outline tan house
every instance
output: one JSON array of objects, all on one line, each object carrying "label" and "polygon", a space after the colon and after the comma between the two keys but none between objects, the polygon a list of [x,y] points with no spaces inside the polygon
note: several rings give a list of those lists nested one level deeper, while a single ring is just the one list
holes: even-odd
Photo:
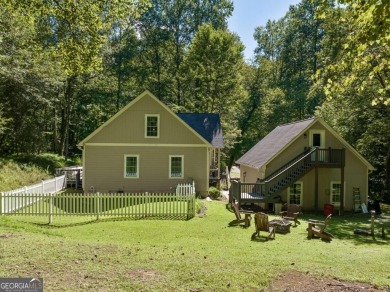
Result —
[{"label": "tan house", "polygon": [[[177,184],[184,183],[194,180],[196,191],[202,194],[207,194],[210,179],[219,178],[219,171],[214,172],[213,169],[219,169],[220,157],[220,150],[223,146],[223,136],[219,116],[215,114],[176,114],[149,92],[145,91],[127,105],[100,127],[78,144],[83,151],[83,179],[82,184],[85,192],[95,191],[100,192],[172,192]],[[215,174],[213,178],[209,178],[211,173]]]},{"label": "tan house", "polygon": [[328,205],[332,205],[341,211],[352,211],[361,206],[361,202],[367,204],[368,194],[368,174],[375,168],[324,121],[320,118],[313,118],[279,126],[272,131],[239,159],[235,162],[240,165],[241,179],[237,198],[241,203],[248,202],[276,202],[280,200],[292,204],[300,204],[303,210],[321,210]]}]

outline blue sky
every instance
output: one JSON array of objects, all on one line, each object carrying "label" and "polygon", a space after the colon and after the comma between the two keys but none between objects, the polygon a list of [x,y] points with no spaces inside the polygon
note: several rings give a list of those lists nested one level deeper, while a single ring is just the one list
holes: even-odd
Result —
[{"label": "blue sky", "polygon": [[297,5],[301,0],[233,0],[234,4],[234,11],[232,16],[228,20],[229,27],[230,31],[237,33],[245,47],[244,56],[245,54],[245,59],[249,59],[253,57],[253,52],[256,46],[256,43],[253,37],[253,34],[256,27],[265,25],[268,19],[275,20],[279,19],[285,15],[290,5]]}]

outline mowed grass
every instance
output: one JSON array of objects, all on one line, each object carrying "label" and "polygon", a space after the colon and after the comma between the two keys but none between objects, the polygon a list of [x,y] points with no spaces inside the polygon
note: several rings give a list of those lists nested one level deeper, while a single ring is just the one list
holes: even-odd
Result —
[{"label": "mowed grass", "polygon": [[[319,219],[324,217],[305,214],[300,219],[301,224],[291,229],[291,233],[284,235],[276,233],[276,239],[267,241],[263,238],[256,241],[250,241],[255,226],[246,229],[239,226],[229,227],[228,223],[234,219],[234,215],[226,207],[226,201],[205,202],[207,209],[206,216],[194,218],[188,221],[170,220],[138,220],[106,218],[97,221],[92,217],[55,217],[52,226],[47,225],[48,218],[40,217],[11,217],[1,216],[0,221],[0,277],[43,277],[46,291],[80,291],[88,289],[102,291],[258,291],[267,286],[270,281],[287,271],[294,270],[320,278],[331,277],[349,281],[367,282],[383,289],[390,289],[390,236],[381,239],[379,227],[375,237],[352,234],[355,229],[370,229],[370,216],[366,214],[352,214],[333,218],[329,230],[335,235],[335,239],[329,243],[317,239],[307,240],[307,218]],[[389,211],[381,216],[389,233],[390,228]]]}]

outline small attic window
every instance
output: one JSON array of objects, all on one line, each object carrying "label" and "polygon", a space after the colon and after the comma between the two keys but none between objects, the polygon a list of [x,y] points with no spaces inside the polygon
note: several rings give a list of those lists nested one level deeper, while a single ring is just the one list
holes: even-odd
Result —
[{"label": "small attic window", "polygon": [[159,126],[160,118],[158,114],[148,114],[146,115],[145,116],[145,138],[159,138]]}]

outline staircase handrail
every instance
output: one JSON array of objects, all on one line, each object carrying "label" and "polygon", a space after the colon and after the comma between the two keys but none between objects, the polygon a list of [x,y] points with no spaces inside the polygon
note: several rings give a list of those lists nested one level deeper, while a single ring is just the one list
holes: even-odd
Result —
[{"label": "staircase handrail", "polygon": [[296,157],[271,174],[262,180],[261,181],[261,182],[268,183],[274,179],[287,170],[291,168],[317,151],[317,149],[319,148],[315,147],[308,152],[304,152],[300,154]]}]

